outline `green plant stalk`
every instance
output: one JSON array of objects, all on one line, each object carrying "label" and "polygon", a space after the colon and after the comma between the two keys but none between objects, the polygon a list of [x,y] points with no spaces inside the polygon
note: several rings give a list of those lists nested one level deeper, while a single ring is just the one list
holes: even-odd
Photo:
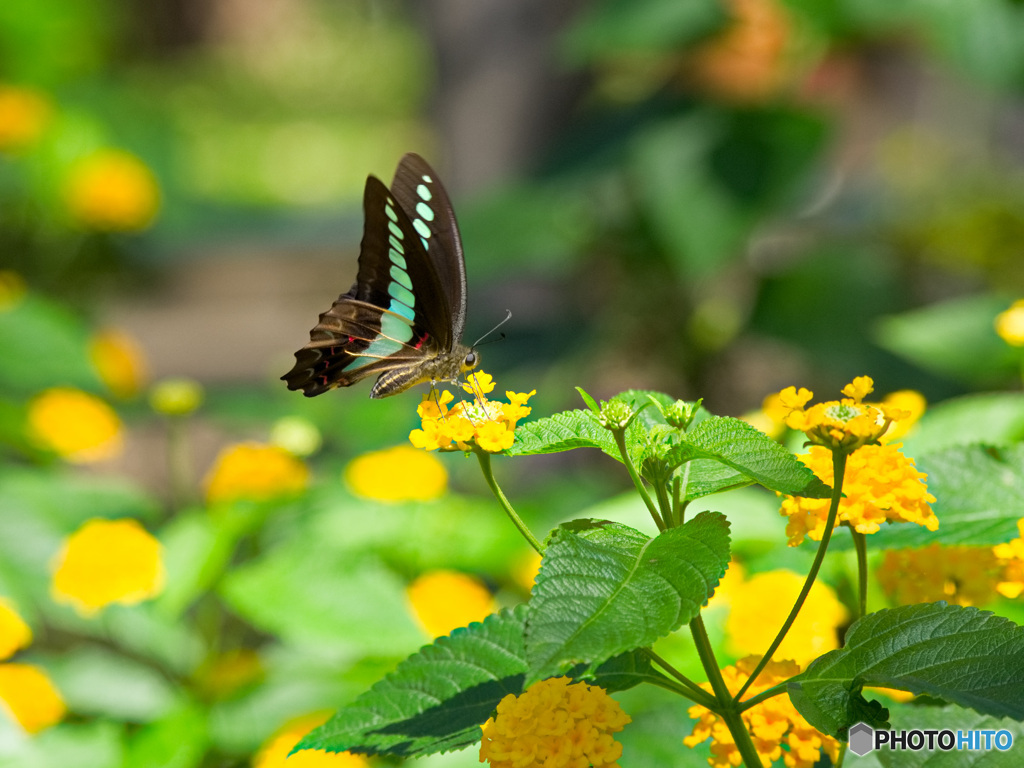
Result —
[{"label": "green plant stalk", "polygon": [[544,549],[542,545],[515,511],[501,490],[494,476],[491,464],[491,454],[478,448],[475,451],[487,484],[512,522],[534,550],[539,554],[543,555]]},{"label": "green plant stalk", "polygon": [[851,527],[851,531],[855,548],[857,558],[858,576],[858,612],[854,620],[861,618],[867,614],[867,598],[868,582],[866,538],[865,534],[860,533]]},{"label": "green plant stalk", "polygon": [[726,685],[706,631],[702,618],[699,614],[688,624],[699,656],[715,695],[715,706],[707,708],[721,716],[732,735],[736,746],[747,768],[759,768],[762,763],[740,714],[741,710],[737,705]]},{"label": "green plant stalk", "polygon": [[676,525],[672,511],[672,505],[670,501],[665,483],[659,477],[657,481],[654,485],[661,514],[661,516],[667,527],[673,527]]},{"label": "green plant stalk", "polygon": [[716,706],[716,699],[668,663],[650,648],[645,648],[642,652],[678,682],[672,681],[674,687],[661,686],[674,691],[698,704],[710,708]]},{"label": "green plant stalk", "polygon": [[676,527],[684,524],[685,505],[682,504],[681,493],[682,485],[680,476],[674,476],[673,481],[672,510],[672,518],[675,522]]},{"label": "green plant stalk", "polygon": [[666,526],[644,485],[629,455],[625,442],[625,430],[612,429],[612,433],[623,461],[638,492],[644,501],[659,531],[666,531]]},{"label": "green plant stalk", "polygon": [[745,692],[753,683],[769,662],[795,621],[813,585],[822,564],[832,533],[838,513],[838,509],[842,496],[842,489],[847,456],[844,452],[834,450],[832,454],[833,462],[833,491],[828,516],[824,527],[824,531],[811,567],[795,603],[781,629],[757,665],[747,681],[736,695],[734,701],[739,702]]},{"label": "green plant stalk", "polygon": [[168,468],[171,504],[173,510],[179,510],[189,502],[192,488],[192,483],[189,448],[187,438],[187,422],[185,417],[179,416],[170,416],[167,420],[167,438]]}]

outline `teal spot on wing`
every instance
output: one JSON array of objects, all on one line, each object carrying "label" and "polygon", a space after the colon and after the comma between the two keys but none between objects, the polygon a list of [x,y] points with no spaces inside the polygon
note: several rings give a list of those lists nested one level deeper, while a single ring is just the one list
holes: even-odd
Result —
[{"label": "teal spot on wing", "polygon": [[426,221],[432,221],[435,216],[434,212],[424,201],[416,204],[416,213]]},{"label": "teal spot on wing", "polygon": [[416,190],[418,195],[422,200],[427,201],[432,200],[432,194],[428,188],[423,184],[418,185]]},{"label": "teal spot on wing", "polygon": [[414,320],[415,316],[413,308],[415,305],[415,298],[413,293],[397,282],[391,282],[389,285],[389,293],[393,299],[390,305],[390,310],[406,317],[410,320]]},{"label": "teal spot on wing", "polygon": [[426,223],[421,219],[417,219],[413,221],[413,225],[418,234],[425,239],[430,237],[430,230]]},{"label": "teal spot on wing", "polygon": [[392,202],[388,200],[385,206],[385,212],[389,219],[393,222],[397,222],[397,215],[394,209]]},{"label": "teal spot on wing", "polygon": [[412,287],[411,280],[406,271],[396,265],[391,267],[390,272],[392,279],[406,288],[411,291]]},{"label": "teal spot on wing", "polygon": [[[381,317],[381,329],[380,333],[355,362],[348,369],[353,370],[370,365],[378,359],[384,358],[401,350],[404,344],[412,339],[413,331],[412,327],[404,318],[385,312]],[[397,303],[392,301],[392,308]]]},{"label": "teal spot on wing", "polygon": [[393,236],[394,235],[389,235],[389,242],[392,248],[400,253],[404,253],[404,247],[401,241]]},{"label": "teal spot on wing", "polygon": [[401,239],[403,235],[401,228],[393,221],[389,221],[388,225],[391,233],[397,238]]}]

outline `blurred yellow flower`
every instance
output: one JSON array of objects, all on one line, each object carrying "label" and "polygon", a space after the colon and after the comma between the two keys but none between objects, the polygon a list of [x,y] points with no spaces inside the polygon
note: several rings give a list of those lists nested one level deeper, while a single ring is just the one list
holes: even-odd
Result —
[{"label": "blurred yellow flower", "polygon": [[46,96],[35,90],[26,88],[0,85],[0,152],[11,152],[24,149],[37,142],[50,121],[52,113],[52,104]]},{"label": "blurred yellow flower", "polygon": [[945,546],[936,543],[924,548],[914,549],[887,550],[877,573],[878,582],[889,597],[897,604],[909,604],[942,600],[965,606],[978,606],[986,604],[996,598],[1000,571],[997,559],[992,549],[987,547]]},{"label": "blurred yellow flower", "polygon": [[410,432],[410,441],[415,447],[430,451],[435,449],[469,451],[474,445],[488,452],[499,452],[512,446],[517,422],[532,412],[526,403],[536,392],[524,393],[506,392],[508,403],[487,399],[486,395],[495,388],[490,374],[480,371],[469,375],[461,388],[475,397],[472,401],[461,400],[449,409],[448,404],[455,398],[449,391],[432,391],[425,395],[417,411],[421,419],[421,428]]},{"label": "blurred yellow flower", "polygon": [[715,590],[707,605],[707,609],[731,606],[733,599],[744,586],[746,574],[744,567],[735,560],[731,560],[727,570]]},{"label": "blurred yellow flower", "polygon": [[448,635],[454,629],[482,620],[498,609],[489,590],[480,580],[467,574],[449,570],[435,570],[420,575],[407,588],[407,596],[414,616],[420,625],[431,638]]},{"label": "blurred yellow flower", "polygon": [[779,403],[781,411],[785,413],[785,422],[791,428],[805,432],[811,443],[847,453],[853,452],[862,446],[876,442],[886,431],[892,422],[908,417],[906,412],[886,404],[875,406],[861,402],[874,389],[871,377],[860,376],[841,390],[846,397],[840,401],[827,401],[804,409],[814,394],[805,388],[798,390],[791,386],[779,392]]},{"label": "blurred yellow flower", "polygon": [[785,431],[786,427],[785,418],[788,412],[781,406],[781,398],[779,393],[772,393],[765,397],[760,410],[746,413],[741,418],[752,426],[773,438],[779,438]]},{"label": "blurred yellow flower", "polygon": [[[929,504],[936,500],[927,490],[925,474],[915,469],[914,462],[899,451],[900,445],[865,445],[848,456],[840,504],[836,523],[848,524],[862,534],[875,533],[883,522],[912,522],[934,531],[940,525]],[[829,499],[815,499],[799,497],[785,497],[779,513],[790,518],[786,530],[790,546],[798,546],[806,536],[820,542],[828,515]],[[808,453],[798,457],[824,482],[831,485],[833,481],[832,453],[826,448],[812,445]]]},{"label": "blurred yellow flower", "polygon": [[927,407],[927,401],[921,393],[913,390],[900,390],[887,394],[882,401],[883,406],[900,411],[904,414],[898,421],[894,421],[886,432],[878,438],[881,443],[891,443],[904,437],[919,420],[923,415]]},{"label": "blurred yellow flower", "polygon": [[622,754],[622,745],[611,735],[622,730],[632,720],[603,688],[582,683],[573,683],[566,676],[539,681],[518,696],[507,694],[498,705],[495,715],[482,726],[480,762],[488,761],[492,768],[570,768],[587,767],[600,768],[616,766]]},{"label": "blurred yellow flower", "polygon": [[144,385],[148,377],[148,368],[144,353],[135,338],[123,331],[111,328],[102,330],[94,334],[89,344],[90,359],[101,379],[111,392],[118,397],[126,398],[136,396]]},{"label": "blurred yellow flower", "polygon": [[542,560],[542,556],[531,548],[513,568],[511,576],[516,584],[528,592],[532,591],[533,586],[540,569]]},{"label": "blurred yellow flower", "polygon": [[[769,646],[782,626],[804,583],[804,577],[789,570],[781,569],[756,574],[739,585],[734,584],[729,593],[730,612],[726,625],[731,651],[741,656],[753,653],[763,653]],[[839,647],[838,629],[848,618],[848,611],[837,598],[833,589],[820,580],[816,580],[799,614],[776,653],[779,658],[791,659],[803,666],[822,654]]]},{"label": "blurred yellow flower", "polygon": [[10,716],[28,733],[36,733],[59,722],[66,712],[66,707],[58,691],[43,670],[33,665],[5,663],[0,665],[0,701]]},{"label": "blurred yellow flower", "polygon": [[210,503],[226,502],[242,499],[261,501],[301,492],[307,487],[309,480],[309,470],[303,462],[281,447],[253,442],[234,444],[222,450],[206,477],[207,499]]},{"label": "blurred yellow flower", "polygon": [[993,553],[997,559],[1001,571],[996,589],[1006,598],[1015,599],[1024,591],[1024,518],[1020,518],[1017,524],[1020,536],[1006,543],[996,545],[993,549]]},{"label": "blurred yellow flower", "polygon": [[68,387],[57,387],[45,391],[37,396],[29,403],[27,423],[30,437],[43,447],[53,451],[67,460],[76,463],[87,463],[99,461],[119,455],[123,448],[122,425],[116,413],[102,400],[81,390]]},{"label": "blurred yellow flower", "polygon": [[24,280],[19,273],[9,270],[0,270],[0,313],[8,311],[12,309],[18,305],[26,292],[26,285]]},{"label": "blurred yellow flower", "polygon": [[57,602],[71,603],[80,614],[87,616],[112,603],[133,604],[155,597],[163,590],[165,578],[161,547],[158,541],[135,520],[126,518],[117,520],[95,519],[88,521],[67,538],[55,561],[51,592]]},{"label": "blurred yellow flower", "polygon": [[321,433],[315,424],[306,418],[299,416],[286,416],[277,420],[270,429],[270,442],[299,457],[306,457],[315,453],[321,447],[322,441]]},{"label": "blurred yellow flower", "polygon": [[104,149],[85,157],[72,167],[65,184],[65,199],[72,218],[85,227],[102,231],[134,231],[146,228],[155,217],[159,206],[159,189],[154,175],[142,161],[130,153],[114,149]]},{"label": "blurred yellow flower", "polygon": [[446,492],[448,476],[446,469],[436,456],[409,446],[398,446],[364,454],[349,463],[344,472],[345,481],[354,494],[360,497],[386,501],[427,500],[436,499]]},{"label": "blurred yellow flower", "polygon": [[302,738],[315,728],[324,723],[329,717],[329,713],[314,713],[289,721],[262,746],[252,762],[253,768],[368,768],[370,763],[364,756],[345,752],[335,753],[322,750],[302,750],[289,757],[289,753]]},{"label": "blurred yellow flower", "polygon": [[[741,715],[763,764],[767,766],[782,757],[789,768],[811,768],[818,763],[823,753],[829,756],[833,764],[837,761],[841,742],[814,729],[798,712],[785,693],[768,699],[744,711]],[[698,704],[689,709],[689,715],[697,721],[690,736],[684,738],[683,743],[691,748],[711,737],[711,756],[707,762],[714,768],[734,768],[742,764],[742,759],[731,734],[720,717]],[[801,667],[793,661],[770,661],[744,695],[746,700],[799,673]],[[742,688],[760,660],[760,656],[748,656],[721,670],[729,691],[734,694]],[[712,693],[710,683],[703,683],[701,687]]]},{"label": "blurred yellow flower", "polygon": [[186,377],[174,377],[160,380],[154,384],[150,391],[149,398],[150,405],[156,412],[170,416],[182,416],[193,412],[202,404],[204,394],[202,386],[194,380]]},{"label": "blurred yellow flower", "polygon": [[723,32],[698,49],[692,57],[692,70],[699,84],[721,98],[742,102],[757,102],[768,98],[780,88],[788,73],[787,51],[792,41],[792,23],[783,3],[772,0],[728,0],[725,4],[732,17],[731,22]]},{"label": "blurred yellow flower", "polygon": [[218,654],[207,659],[196,672],[194,678],[205,693],[217,699],[225,698],[241,688],[262,678],[265,671],[262,660],[258,652],[252,649],[242,648]]},{"label": "blurred yellow flower", "polygon": [[7,659],[20,649],[28,646],[32,640],[32,634],[31,630],[18,613],[13,603],[6,598],[0,597],[0,660]]},{"label": "blurred yellow flower", "polygon": [[995,320],[995,328],[999,336],[1007,343],[1013,346],[1024,346],[1024,298],[1014,302],[1009,309],[999,314]]}]

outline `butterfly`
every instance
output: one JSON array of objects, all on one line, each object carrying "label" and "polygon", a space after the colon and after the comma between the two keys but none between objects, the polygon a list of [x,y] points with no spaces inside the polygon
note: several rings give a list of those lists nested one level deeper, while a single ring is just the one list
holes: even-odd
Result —
[{"label": "butterfly", "polygon": [[461,240],[451,203],[435,172],[422,157],[409,152],[400,160],[390,190],[375,176],[368,176],[364,193],[364,229],[355,284],[319,317],[319,322],[310,332],[310,342],[295,353],[296,363],[282,378],[290,390],[301,390],[308,398],[337,387],[346,387],[371,376],[378,377],[370,393],[371,398],[389,397],[422,382],[455,381],[459,375],[475,368],[480,361],[477,352],[461,343],[467,310],[465,265]]}]

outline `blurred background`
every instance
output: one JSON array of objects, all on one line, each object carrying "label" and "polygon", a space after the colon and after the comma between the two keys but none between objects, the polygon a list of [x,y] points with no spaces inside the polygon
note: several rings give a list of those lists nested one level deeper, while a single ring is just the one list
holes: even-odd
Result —
[{"label": "blurred background", "polygon": [[[362,521],[370,512],[338,478],[355,455],[403,442],[416,423],[414,395],[369,403],[367,385],[307,400],[280,383],[319,315],[353,280],[362,228],[361,194],[368,173],[389,181],[403,152],[418,151],[437,169],[453,200],[464,238],[469,285],[469,342],[512,312],[503,341],[482,348],[483,364],[502,390],[536,391],[534,416],[581,405],[574,385],[604,399],[625,388],[654,388],[728,416],[758,411],[767,395],[793,383],[830,398],[856,375],[872,375],[878,394],[910,388],[932,402],[979,391],[1020,387],[1020,354],[997,335],[992,321],[1024,292],[1024,4],[1015,0],[810,2],[795,0],[573,0],[565,2],[478,0],[5,0],[0,6],[0,432],[5,551],[0,583],[51,643],[41,651],[98,757],[77,764],[239,765],[286,717],[348,701],[394,659],[348,645],[331,658],[335,687],[292,645],[286,604],[269,620],[259,604],[273,569],[226,587],[209,573],[154,620],[200,619],[186,658],[136,660],[138,708],[124,690],[95,702],[86,683],[123,666],[125,623],[87,630],[64,609],[47,607],[47,564],[62,539],[89,517],[130,515],[163,532],[184,514],[212,503],[202,482],[225,445],[283,434],[322,484],[234,541],[220,568],[260,561],[315,516],[341,507]],[[540,530],[629,485],[600,471],[602,457],[575,454],[499,464],[500,471]],[[56,386],[98,395],[118,412],[124,450],[80,462],[26,434],[33,398]],[[501,525],[471,462],[445,456],[465,536],[488,544],[459,561],[497,593],[526,595],[510,575],[526,551]],[[183,710],[180,686],[213,653],[204,620],[235,628],[234,640],[217,651],[266,649],[255,705],[232,687],[219,715],[206,719],[219,694],[192,691]],[[450,548],[369,549],[399,584],[465,545],[455,537]],[[204,392],[200,410],[151,407],[151,383],[184,376]],[[174,763],[146,757],[195,728],[199,717],[207,740]],[[0,765],[44,765],[43,752],[7,739]],[[304,675],[325,685],[297,693],[286,685]],[[104,663],[66,662],[85,645]],[[426,640],[396,642],[395,659]]]}]

